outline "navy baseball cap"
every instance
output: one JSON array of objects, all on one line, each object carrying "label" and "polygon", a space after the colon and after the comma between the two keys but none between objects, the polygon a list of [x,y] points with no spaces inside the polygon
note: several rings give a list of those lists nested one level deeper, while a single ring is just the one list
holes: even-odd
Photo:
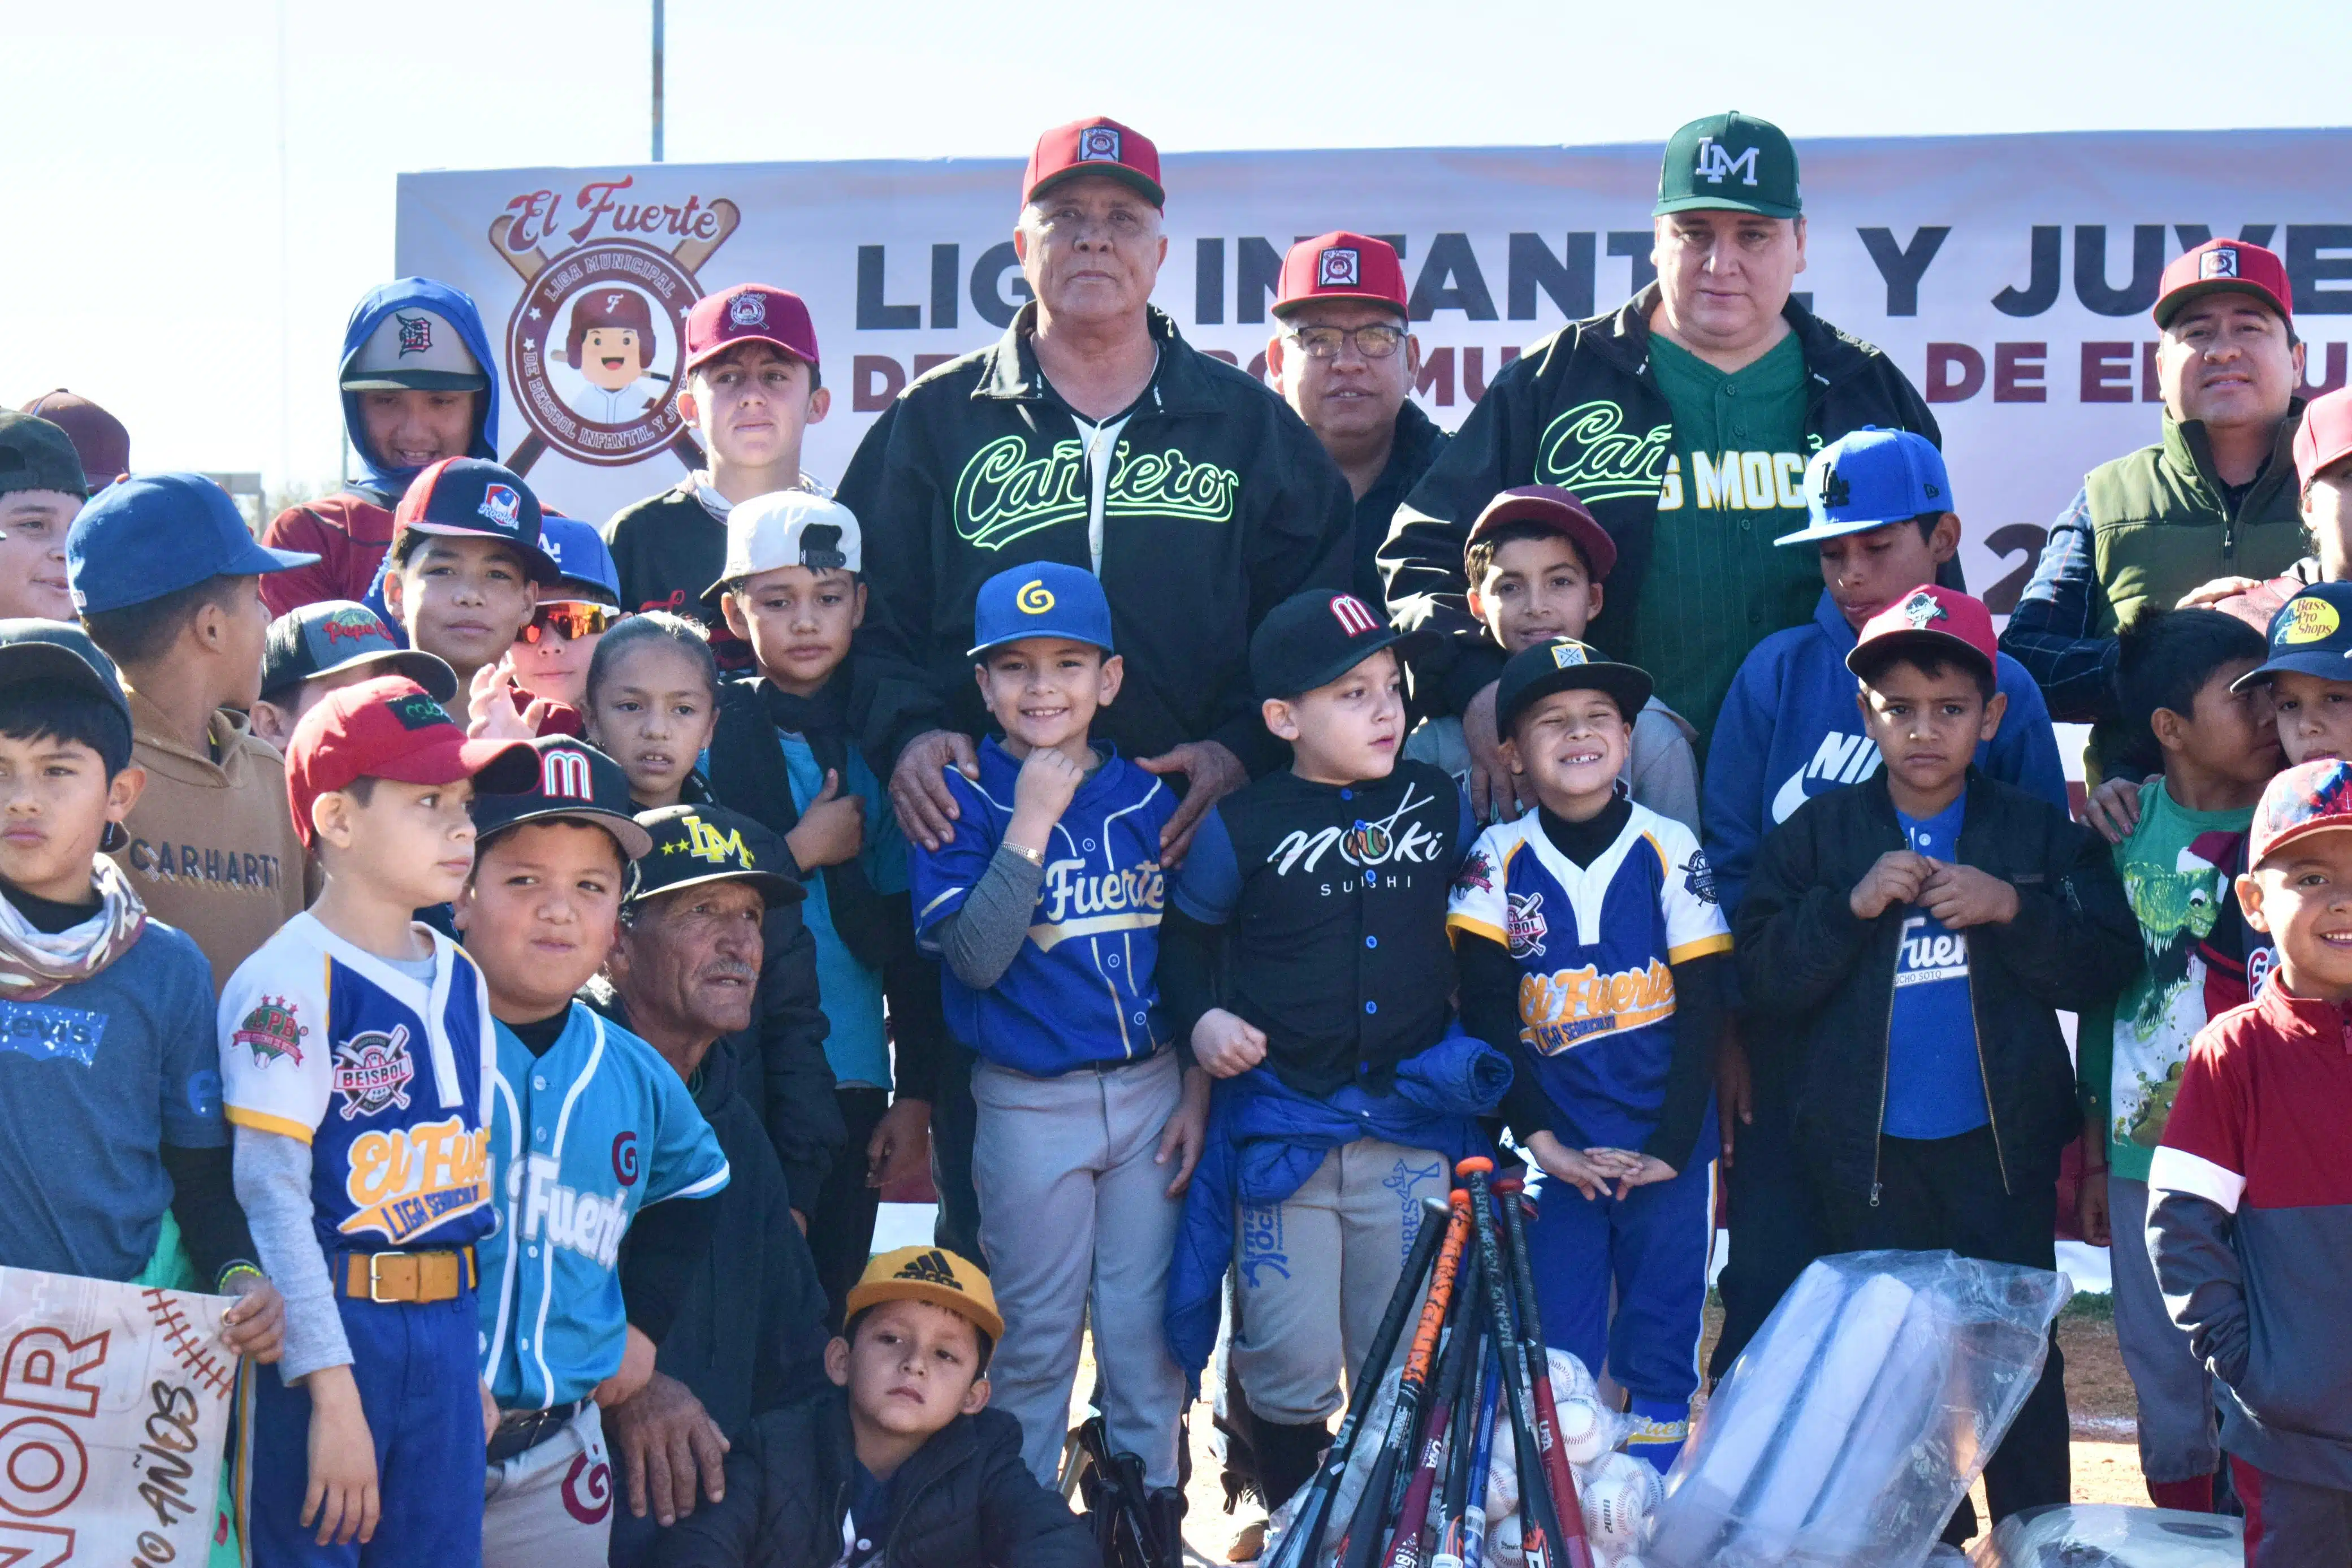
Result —
[{"label": "navy baseball cap", "polygon": [[2287,601],[2273,616],[2267,629],[2268,654],[2264,663],[2232,684],[2232,691],[2242,691],[2252,685],[2267,685],[2278,673],[2298,673],[2330,681],[2352,683],[2352,582],[2324,582],[2306,586]]},{"label": "navy baseball cap", "polygon": [[0,618],[0,684],[38,682],[50,690],[66,690],[97,698],[108,704],[122,719],[126,737],[131,734],[132,722],[129,705],[114,664],[78,625],[37,618]]},{"label": "navy baseball cap", "polygon": [[544,586],[557,582],[563,571],[542,543],[543,514],[540,501],[518,474],[485,458],[457,457],[441,460],[423,469],[410,484],[394,511],[395,537],[411,530],[445,536],[490,538],[512,547],[525,560],[534,580]]},{"label": "navy baseball cap", "polygon": [[583,601],[618,607],[621,596],[616,563],[600,532],[589,523],[548,512],[542,516],[541,546],[557,563],[561,576],[542,600]]},{"label": "navy baseball cap", "polygon": [[637,821],[627,777],[618,763],[602,751],[573,737],[550,734],[525,744],[537,757],[538,779],[530,788],[509,794],[477,793],[469,807],[479,841],[504,829],[535,821],[569,820],[603,829],[613,836],[626,860],[634,862],[653,852],[653,836]]},{"label": "navy baseball cap", "polygon": [[1909,521],[1923,515],[1954,511],[1950,485],[1942,455],[1933,443],[1913,432],[1864,426],[1822,448],[1807,465],[1802,486],[1810,519],[1807,528],[1775,539],[1777,546],[1812,542]]},{"label": "navy baseball cap", "polygon": [[999,572],[983,582],[977,594],[975,609],[975,643],[966,656],[976,658],[1004,643],[1033,638],[1059,638],[1095,644],[1108,655],[1115,652],[1108,605],[1098,580],[1085,568],[1052,562],[1036,562]]},{"label": "navy baseball cap", "polygon": [[1509,737],[1517,718],[1537,702],[1555,693],[1572,690],[1599,690],[1612,697],[1629,726],[1648,702],[1654,689],[1652,676],[1636,666],[1609,660],[1601,651],[1578,640],[1561,638],[1532,645],[1509,658],[1497,680],[1496,721],[1500,735]]},{"label": "navy baseball cap", "polygon": [[1384,616],[1353,593],[1319,590],[1295,594],[1269,612],[1249,642],[1249,665],[1254,685],[1260,698],[1288,699],[1334,682],[1379,652],[1406,642],[1408,634],[1395,630]]},{"label": "navy baseball cap", "polygon": [[265,645],[261,696],[274,702],[310,678],[363,668],[369,675],[399,674],[414,680],[437,701],[446,703],[457,694],[457,677],[448,664],[430,653],[404,648],[373,611],[356,601],[333,600],[311,603],[276,618],[269,626]]},{"label": "navy baseball cap", "polygon": [[99,613],[146,603],[216,577],[268,574],[318,563],[319,555],[266,548],[256,541],[236,503],[216,483],[193,472],[134,476],[105,487],[79,513],[67,534],[68,581],[76,609],[84,613]]}]

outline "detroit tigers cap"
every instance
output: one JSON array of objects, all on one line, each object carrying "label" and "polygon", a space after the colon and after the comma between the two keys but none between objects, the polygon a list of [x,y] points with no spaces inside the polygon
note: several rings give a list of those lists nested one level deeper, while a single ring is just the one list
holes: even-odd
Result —
[{"label": "detroit tigers cap", "polygon": [[261,696],[273,702],[282,699],[306,681],[325,675],[364,671],[368,676],[398,675],[413,680],[437,701],[446,702],[456,695],[457,680],[453,668],[435,654],[402,646],[373,611],[356,601],[334,600],[311,603],[275,618],[266,634]]},{"label": "detroit tigers cap", "polygon": [[516,549],[526,561],[535,582],[553,585],[562,575],[561,567],[542,544],[543,512],[540,501],[519,475],[488,459],[453,456],[426,466],[412,480],[394,511],[394,538],[410,530],[446,536],[476,536],[495,538]]},{"label": "detroit tigers cap", "polygon": [[1104,116],[1097,116],[1053,128],[1039,136],[1022,181],[1024,204],[1064,180],[1086,174],[1105,174],[1120,181],[1144,195],[1156,207],[1164,209],[1165,200],[1156,144],[1140,133]]},{"label": "detroit tigers cap", "polygon": [[814,367],[820,363],[817,340],[808,306],[797,293],[761,284],[745,283],[701,298],[689,310],[686,325],[686,370],[689,371],[718,354],[743,342],[764,342]]},{"label": "detroit tigers cap", "polygon": [[66,430],[49,421],[28,413],[0,411],[0,494],[28,490],[53,491],[85,498],[91,493],[79,455]]},{"label": "detroit tigers cap", "polygon": [[2165,328],[2186,303],[2210,293],[2231,291],[2251,294],[2272,308],[2285,321],[2292,324],[2292,286],[2283,261],[2275,253],[2263,246],[2235,239],[2213,239],[2189,249],[2165,267],[2152,315],[2159,329]]},{"label": "detroit tigers cap", "polygon": [[1780,546],[1813,542],[1869,530],[1924,515],[1954,511],[1949,478],[1939,451],[1926,437],[1911,432],[1864,426],[1815,453],[1806,466],[1803,486],[1809,525],[1773,541]]},{"label": "detroit tigers cap", "polygon": [[68,582],[74,605],[83,613],[98,613],[142,604],[218,576],[264,575],[317,563],[319,555],[266,548],[255,540],[234,500],[215,481],[190,472],[129,476],[104,488],[84,507],[68,530],[67,548]]},{"label": "detroit tigers cap", "polygon": [[604,831],[615,840],[625,860],[634,862],[653,852],[653,837],[635,817],[626,774],[610,756],[575,737],[552,734],[521,743],[536,758],[537,777],[529,786],[509,793],[480,793],[471,801],[470,811],[478,831],[478,845],[497,832],[526,822],[554,820],[580,821]]},{"label": "detroit tigers cap", "polygon": [[1866,622],[1844,662],[1850,671],[1859,674],[1861,664],[1888,647],[1914,647],[1923,652],[1959,655],[1990,673],[1997,672],[1997,640],[1990,611],[1979,600],[1934,584],[1918,588]]},{"label": "detroit tigers cap", "polygon": [[509,791],[530,789],[538,778],[537,757],[526,742],[469,738],[418,682],[387,674],[331,692],[299,720],[287,746],[284,772],[296,831],[306,847],[312,843],[311,807],[320,794],[344,789],[363,777],[414,784],[435,785],[473,777],[481,790]]},{"label": "detroit tigers cap", "polygon": [[726,525],[726,556],[720,578],[705,591],[706,596],[751,576],[786,567],[803,567],[812,570],[844,570],[855,574],[862,571],[862,535],[856,515],[839,502],[813,491],[795,489],[765,494],[738,504],[730,511]]},{"label": "detroit tigers cap", "polygon": [[579,601],[619,607],[621,591],[615,560],[599,531],[589,523],[551,512],[542,512],[541,546],[557,564],[560,575],[541,602],[562,600]]},{"label": "detroit tigers cap", "polygon": [[127,745],[132,722],[128,701],[114,664],[79,627],[65,622],[31,618],[0,619],[0,684],[38,682],[50,690],[68,690],[100,699],[121,717]]},{"label": "detroit tigers cap", "polygon": [[975,601],[975,642],[966,656],[979,658],[996,646],[1029,638],[1060,638],[1095,644],[1108,655],[1115,652],[1109,607],[1099,582],[1087,569],[1054,562],[1036,562],[999,571],[982,584]]},{"label": "detroit tigers cap", "polygon": [[488,377],[454,325],[444,315],[431,309],[394,308],[345,361],[339,382],[342,391],[475,391],[488,387]]},{"label": "detroit tigers cap", "polygon": [[2264,663],[2232,684],[2233,692],[2269,683],[2279,673],[2298,673],[2330,681],[2352,683],[2352,582],[2322,582],[2303,587],[2271,617],[2266,632],[2268,650]]},{"label": "detroit tigers cap", "polygon": [[639,813],[635,820],[648,834],[651,845],[637,863],[637,883],[625,901],[633,904],[684,888],[724,881],[740,881],[758,891],[770,909],[804,898],[806,889],[789,873],[794,862],[781,839],[753,819],[714,804],[678,804]]},{"label": "detroit tigers cap", "polygon": [[1529,485],[1504,490],[1488,502],[1473,524],[1465,544],[1465,551],[1511,523],[1537,523],[1568,540],[1580,551],[1593,582],[1607,579],[1618,557],[1614,541],[1577,496],[1560,487],[1546,485]]},{"label": "detroit tigers cap", "polygon": [[2337,758],[2318,758],[2284,769],[2270,779],[2255,809],[2251,827],[2249,864],[2259,868],[2273,854],[2294,841],[2322,831],[2352,829],[2352,761]]},{"label": "detroit tigers cap", "polygon": [[2352,455],[2352,386],[2319,396],[2306,404],[2293,445],[2299,486],[2307,491],[2315,476]]},{"label": "detroit tigers cap", "polygon": [[1654,216],[1700,209],[1744,211],[1779,219],[1795,219],[1802,214],[1798,160],[1791,142],[1778,127],[1759,118],[1733,110],[1694,120],[1678,129],[1665,145]]},{"label": "detroit tigers cap", "polygon": [[103,486],[131,471],[128,432],[120,421],[95,402],[61,387],[24,403],[21,412],[41,417],[64,431],[76,450],[83,474],[94,487]]},{"label": "detroit tigers cap", "polygon": [[1253,686],[1262,699],[1287,699],[1332,683],[1381,651],[1409,641],[1382,614],[1354,593],[1313,589],[1290,597],[1269,612],[1251,637],[1248,653]]},{"label": "detroit tigers cap", "polygon": [[876,1255],[844,1300],[845,1321],[871,1307],[891,1300],[924,1301],[968,1319],[993,1343],[1002,1339],[1003,1325],[988,1276],[978,1266],[956,1252],[935,1246],[912,1246]]},{"label": "detroit tigers cap", "polygon": [[1319,299],[1354,299],[1384,306],[1409,319],[1409,301],[1402,265],[1393,247],[1385,240],[1348,231],[1335,231],[1297,242],[1286,255],[1272,310],[1278,317],[1298,305]]},{"label": "detroit tigers cap", "polygon": [[1579,640],[1561,638],[1535,644],[1510,657],[1498,678],[1496,695],[1497,733],[1509,737],[1519,716],[1541,699],[1560,691],[1599,690],[1613,697],[1625,722],[1630,724],[1648,702],[1654,687],[1652,676],[1635,665],[1610,660],[1598,649]]}]

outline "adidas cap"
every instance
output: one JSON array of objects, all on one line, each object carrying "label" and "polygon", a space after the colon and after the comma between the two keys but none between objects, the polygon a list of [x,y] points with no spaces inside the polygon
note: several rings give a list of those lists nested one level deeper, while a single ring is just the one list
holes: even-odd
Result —
[{"label": "adidas cap", "polygon": [[1003,1340],[1003,1325],[988,1276],[970,1260],[944,1248],[918,1246],[896,1249],[875,1257],[845,1300],[845,1320],[882,1302],[899,1299],[927,1301],[968,1318],[994,1343]]}]

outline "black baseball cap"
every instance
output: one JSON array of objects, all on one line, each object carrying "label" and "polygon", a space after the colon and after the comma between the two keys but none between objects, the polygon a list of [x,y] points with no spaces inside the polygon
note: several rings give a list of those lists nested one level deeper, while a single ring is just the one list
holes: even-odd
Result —
[{"label": "black baseball cap", "polygon": [[684,888],[723,881],[740,881],[755,888],[771,909],[805,897],[805,890],[794,877],[765,868],[792,865],[790,854],[777,836],[752,819],[711,804],[683,804],[641,812],[635,821],[651,836],[652,846],[639,865],[639,882],[628,901],[633,904]]},{"label": "black baseball cap", "polygon": [[127,736],[132,727],[131,711],[114,664],[78,625],[36,618],[0,618],[0,685],[39,682],[51,688],[99,698],[121,716]]},{"label": "black baseball cap", "polygon": [[86,498],[90,491],[78,452],[67,432],[57,424],[30,413],[0,411],[0,493],[31,490],[57,491]]},{"label": "black baseball cap", "polygon": [[542,543],[543,512],[541,503],[520,475],[487,459],[457,457],[440,460],[422,470],[410,483],[394,512],[395,540],[407,531],[449,536],[490,538],[511,547],[523,558],[533,580],[546,587],[558,583],[563,569]]},{"label": "black baseball cap", "polygon": [[1261,698],[1288,698],[1332,683],[1380,651],[1404,643],[1400,655],[1423,640],[1418,633],[1399,632],[1381,613],[1353,593],[1319,590],[1296,594],[1271,610],[1250,640],[1249,661],[1254,685]]},{"label": "black baseball cap", "polygon": [[569,819],[603,829],[613,836],[628,862],[638,862],[653,851],[653,839],[633,812],[628,779],[618,763],[586,742],[566,736],[543,736],[522,745],[536,756],[539,774],[534,783],[518,793],[477,793],[470,809],[479,840],[526,821]]},{"label": "black baseball cap", "polygon": [[1651,675],[1634,665],[1611,661],[1597,649],[1578,640],[1562,638],[1534,644],[1509,658],[1496,683],[1496,723],[1498,733],[1507,737],[1523,712],[1549,695],[1568,690],[1598,690],[1612,696],[1629,724],[1647,703],[1654,687]]},{"label": "black baseball cap", "polygon": [[273,702],[310,678],[364,668],[370,674],[400,674],[415,681],[438,702],[448,703],[456,695],[457,680],[453,668],[435,654],[401,646],[373,611],[356,601],[331,600],[309,604],[274,619],[268,629],[265,647],[261,696]]}]

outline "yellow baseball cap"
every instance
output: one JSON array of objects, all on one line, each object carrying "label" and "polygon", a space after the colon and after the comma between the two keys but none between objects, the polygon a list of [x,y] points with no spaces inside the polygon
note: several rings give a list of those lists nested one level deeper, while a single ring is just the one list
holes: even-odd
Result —
[{"label": "yellow baseball cap", "polygon": [[924,1301],[966,1317],[994,1342],[1002,1339],[1003,1326],[988,1277],[976,1265],[955,1252],[941,1248],[917,1246],[897,1249],[874,1257],[845,1301],[845,1316],[853,1317],[866,1309],[891,1300]]}]

